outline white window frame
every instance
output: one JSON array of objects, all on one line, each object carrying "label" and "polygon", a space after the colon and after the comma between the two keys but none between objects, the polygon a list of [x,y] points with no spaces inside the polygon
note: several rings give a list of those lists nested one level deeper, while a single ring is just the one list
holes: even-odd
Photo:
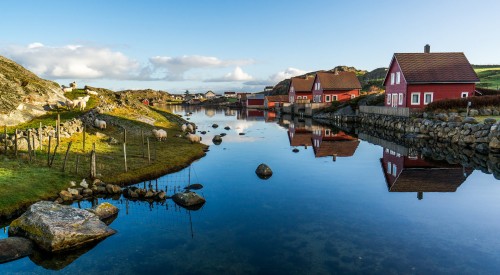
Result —
[{"label": "white window frame", "polygon": [[337,101],[338,100],[338,96],[336,95],[332,95],[332,101]]},{"label": "white window frame", "polygon": [[[411,105],[420,105],[420,92],[414,92],[412,93],[411,94]],[[418,95],[418,100],[416,101],[414,101],[414,95]]]},{"label": "white window frame", "polygon": [[392,94],[388,94],[390,93],[386,94],[387,96],[387,105],[389,105],[390,107],[391,103]]},{"label": "white window frame", "polygon": [[[428,105],[428,104],[433,102],[433,92],[425,92],[423,96],[424,104],[424,105]],[[427,102],[426,98],[427,100],[427,95],[430,95],[430,100],[431,101]]]},{"label": "white window frame", "polygon": [[403,105],[403,93],[399,93],[398,96],[398,105]]},{"label": "white window frame", "polygon": [[395,178],[397,173],[397,168],[396,164],[393,164],[392,167],[392,174]]},{"label": "white window frame", "polygon": [[331,135],[331,130],[329,129],[325,129],[325,136],[328,137]]},{"label": "white window frame", "polygon": [[329,95],[325,95],[325,102],[331,102],[331,96]]},{"label": "white window frame", "polygon": [[352,94],[350,95],[351,99],[353,99],[357,96],[354,94]]},{"label": "white window frame", "polygon": [[393,73],[391,73],[390,77],[391,85],[394,85],[395,83],[395,74]]},{"label": "white window frame", "polygon": [[390,174],[392,173],[392,164],[393,163],[389,162],[387,164],[387,173]]},{"label": "white window frame", "polygon": [[401,77],[400,72],[396,72],[396,84],[400,84],[400,81]]},{"label": "white window frame", "polygon": [[461,94],[461,98],[468,98],[469,92],[462,92]]}]

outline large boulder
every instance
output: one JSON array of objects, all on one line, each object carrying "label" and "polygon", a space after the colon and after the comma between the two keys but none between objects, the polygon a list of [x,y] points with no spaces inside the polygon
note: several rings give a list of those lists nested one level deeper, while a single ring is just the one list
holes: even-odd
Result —
[{"label": "large boulder", "polygon": [[220,145],[222,142],[222,136],[220,135],[215,135],[212,140],[212,142],[216,145]]},{"label": "large boulder", "polygon": [[257,168],[255,172],[259,178],[263,179],[267,179],[271,177],[273,173],[270,167],[267,165],[263,163],[257,167]]},{"label": "large boulder", "polygon": [[85,210],[62,205],[47,201],[42,201],[32,205],[25,213],[11,223],[9,230],[9,236],[20,236],[25,237],[33,241],[44,250],[54,252],[74,248],[108,237],[116,232],[101,221],[96,215]]},{"label": "large boulder", "polygon": [[0,239],[0,263],[2,263],[18,259],[27,256],[31,255],[33,252],[33,243],[29,239],[17,237],[11,237],[4,239]]},{"label": "large boulder", "polygon": [[103,220],[118,214],[119,210],[117,207],[107,202],[105,202],[88,209],[86,209],[90,212],[95,214],[101,220]]},{"label": "large boulder", "polygon": [[206,201],[202,196],[194,192],[188,191],[181,193],[177,193],[172,196],[173,201],[179,205],[187,208],[195,206],[199,206],[203,205]]}]

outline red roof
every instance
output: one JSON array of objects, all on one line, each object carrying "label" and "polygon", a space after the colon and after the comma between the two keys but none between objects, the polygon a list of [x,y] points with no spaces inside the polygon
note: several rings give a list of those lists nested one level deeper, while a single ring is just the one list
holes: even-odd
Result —
[{"label": "red roof", "polygon": [[275,95],[271,96],[268,96],[264,97],[266,98],[268,102],[288,102],[288,96],[286,95]]},{"label": "red roof", "polygon": [[319,78],[323,90],[347,90],[362,89],[361,85],[355,73],[353,72],[319,72],[315,75]]},{"label": "red roof", "polygon": [[289,85],[293,86],[295,91],[298,92],[311,92],[311,89],[314,81],[314,77],[303,78],[301,77],[292,77],[291,80],[291,84]]},{"label": "red roof", "polygon": [[[479,79],[463,52],[443,52],[441,53],[395,53],[391,65],[395,60],[399,65],[403,75],[407,83],[474,83],[479,82]],[[384,81],[384,86],[389,76],[389,75],[387,75]]]}]

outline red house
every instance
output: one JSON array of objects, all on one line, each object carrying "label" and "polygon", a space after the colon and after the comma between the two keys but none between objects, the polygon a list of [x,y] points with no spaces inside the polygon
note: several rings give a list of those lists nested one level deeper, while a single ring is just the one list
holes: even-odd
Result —
[{"label": "red house", "polygon": [[475,89],[475,83],[479,82],[479,79],[463,52],[455,52],[430,53],[430,46],[426,45],[424,49],[424,53],[395,53],[392,59],[386,76],[383,84],[386,88],[386,106],[397,107],[422,108],[426,105],[437,100],[453,98],[462,98],[473,96]]},{"label": "red house", "polygon": [[316,158],[329,156],[342,157],[349,157],[353,156],[360,142],[358,139],[341,131],[335,133],[331,129],[327,128],[320,128],[313,131],[313,137],[312,135],[314,153]]},{"label": "red house", "polygon": [[302,100],[302,102],[311,102],[312,100],[312,94],[311,90],[313,81],[314,81],[314,77],[310,76],[306,76],[306,78],[298,77],[293,77],[291,78],[291,82],[289,88],[288,95],[289,99],[288,99],[290,103],[294,103],[298,100]]},{"label": "red house", "polygon": [[274,95],[272,96],[265,96],[264,100],[264,104],[265,108],[269,109],[273,109],[277,107],[280,107],[283,103],[288,102],[288,96],[284,95]]},{"label": "red house", "polygon": [[318,72],[314,79],[312,90],[313,102],[317,103],[339,101],[346,101],[359,96],[360,91],[362,87],[354,72],[340,72],[336,71],[334,72]]}]

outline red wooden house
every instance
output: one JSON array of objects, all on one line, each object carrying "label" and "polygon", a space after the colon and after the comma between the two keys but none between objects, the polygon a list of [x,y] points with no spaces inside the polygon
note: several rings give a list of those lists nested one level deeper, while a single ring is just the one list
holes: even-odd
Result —
[{"label": "red wooden house", "polygon": [[286,95],[274,95],[272,96],[265,96],[264,100],[264,104],[265,108],[270,109],[274,109],[274,108],[282,106],[282,104],[288,102],[288,96]]},{"label": "red wooden house", "polygon": [[346,101],[359,96],[360,91],[362,87],[357,77],[354,72],[340,72],[337,71],[333,72],[318,72],[315,77],[312,88],[313,102],[318,103],[323,102]]},{"label": "red wooden house", "polygon": [[479,80],[471,65],[463,53],[457,52],[430,53],[430,46],[426,45],[423,53],[395,53],[392,59],[386,76],[383,84],[386,88],[386,106],[397,107],[422,108],[426,105],[437,100],[452,98],[462,98],[473,96],[475,89],[475,85]]},{"label": "red wooden house", "polygon": [[312,100],[312,94],[311,90],[313,81],[314,81],[314,77],[310,76],[306,76],[306,78],[300,77],[293,77],[291,78],[291,82],[289,88],[288,95],[289,99],[287,100],[291,103],[294,103],[298,101],[296,100],[301,100],[303,102],[311,102]]},{"label": "red wooden house", "polygon": [[360,142],[357,138],[347,134],[343,131],[335,132],[328,128],[320,128],[313,131],[313,137],[312,135],[314,153],[316,158],[329,156],[342,157],[349,157],[353,156]]}]

